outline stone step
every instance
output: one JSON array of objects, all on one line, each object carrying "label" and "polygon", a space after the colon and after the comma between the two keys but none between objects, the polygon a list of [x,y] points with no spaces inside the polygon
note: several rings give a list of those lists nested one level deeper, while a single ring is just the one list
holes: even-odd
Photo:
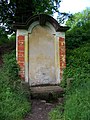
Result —
[{"label": "stone step", "polygon": [[39,86],[37,87],[30,87],[31,93],[31,98],[40,99],[52,99],[56,98],[61,97],[63,96],[64,90],[59,86]]}]

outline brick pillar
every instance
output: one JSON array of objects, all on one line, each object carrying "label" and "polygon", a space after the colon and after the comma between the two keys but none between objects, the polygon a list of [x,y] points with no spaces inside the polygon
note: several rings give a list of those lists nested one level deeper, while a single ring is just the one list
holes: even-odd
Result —
[{"label": "brick pillar", "polygon": [[19,35],[18,38],[18,53],[17,60],[20,67],[20,71],[19,74],[22,79],[26,78],[25,77],[25,60],[24,62],[25,54],[24,46],[25,42],[25,36]]},{"label": "brick pillar", "polygon": [[60,60],[60,79],[62,79],[63,71],[63,70],[66,66],[66,60],[65,47],[65,38],[60,37],[59,40],[59,46]]}]

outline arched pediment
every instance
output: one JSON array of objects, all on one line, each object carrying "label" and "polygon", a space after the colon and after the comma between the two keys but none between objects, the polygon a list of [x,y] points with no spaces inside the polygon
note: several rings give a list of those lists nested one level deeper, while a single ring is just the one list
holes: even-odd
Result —
[{"label": "arched pediment", "polygon": [[65,26],[60,26],[58,22],[52,17],[48,15],[44,14],[38,14],[40,15],[35,15],[29,18],[26,22],[27,23],[21,24],[20,23],[18,24],[19,23],[13,24],[13,27],[16,29],[28,29],[31,24],[36,21],[39,21],[39,23],[41,26],[45,26],[46,22],[48,22],[55,28],[56,32],[64,32],[68,30],[70,28]]}]

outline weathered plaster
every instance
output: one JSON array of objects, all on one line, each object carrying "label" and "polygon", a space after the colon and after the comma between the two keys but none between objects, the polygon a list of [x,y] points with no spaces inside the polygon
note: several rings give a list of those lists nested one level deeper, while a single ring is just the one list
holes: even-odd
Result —
[{"label": "weathered plaster", "polygon": [[50,32],[46,27],[42,27],[39,25],[37,25],[37,26],[33,28],[32,34],[30,34],[29,41],[29,75],[30,83],[31,85],[48,84],[56,84],[55,68],[55,64],[54,57],[55,59],[54,43],[54,35],[50,34]]},{"label": "weathered plaster", "polygon": [[30,33],[32,33],[32,31],[34,28],[35,27],[38,25],[39,25],[39,21],[36,21],[34,22],[29,26],[28,31]]},{"label": "weathered plaster", "polygon": [[56,32],[56,36],[59,37],[65,38],[65,32]]},{"label": "weathered plaster", "polygon": [[[46,22],[47,31],[48,29],[51,33],[51,34],[55,35],[56,33],[55,28],[48,22]],[[36,21],[34,22],[30,25],[28,29],[28,33],[32,33],[32,31],[34,28],[35,27],[38,25],[39,25],[39,21]],[[44,25],[44,27],[45,27],[45,26]]]},{"label": "weathered plaster", "polygon": [[28,35],[26,35],[25,38],[25,81],[28,82],[28,64],[29,66],[28,59]]}]

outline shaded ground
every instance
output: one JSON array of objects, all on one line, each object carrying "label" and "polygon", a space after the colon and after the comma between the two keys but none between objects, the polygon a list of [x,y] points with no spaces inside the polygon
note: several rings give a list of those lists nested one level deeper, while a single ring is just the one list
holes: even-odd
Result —
[{"label": "shaded ground", "polygon": [[15,41],[12,41],[12,42],[1,45],[0,46],[0,67],[3,63],[3,61],[2,56],[6,53],[8,53],[12,51],[13,50],[15,50]]},{"label": "shaded ground", "polygon": [[65,90],[60,87],[61,86],[55,85],[47,85],[49,86],[45,85],[47,86],[40,86],[30,87],[31,93],[31,97],[37,99],[35,98],[39,99],[37,98],[41,99],[50,100],[56,99],[63,96],[64,91]]},{"label": "shaded ground", "polygon": [[2,56],[0,56],[0,67],[3,63]]},{"label": "shaded ground", "polygon": [[54,86],[44,86],[30,87],[31,93],[31,100],[32,98],[31,103],[32,103],[31,112],[29,113],[28,114],[25,118],[24,120],[48,120],[48,113],[59,104],[63,103],[63,99],[64,101],[62,94],[63,96],[64,91],[61,87],[57,85],[56,86],[52,85]]},{"label": "shaded ground", "polygon": [[24,120],[48,120],[48,114],[52,109],[56,107],[57,104],[58,106],[58,104],[63,102],[63,100],[64,99],[60,98],[58,100],[51,103],[49,103],[44,100],[36,100],[34,99],[30,102],[32,102],[32,109],[31,114],[29,113]]},{"label": "shaded ground", "polygon": [[16,45],[15,41],[11,41],[13,42],[6,43],[2,45],[0,45],[0,55],[2,55],[8,52],[12,52],[11,51],[16,49]]}]

